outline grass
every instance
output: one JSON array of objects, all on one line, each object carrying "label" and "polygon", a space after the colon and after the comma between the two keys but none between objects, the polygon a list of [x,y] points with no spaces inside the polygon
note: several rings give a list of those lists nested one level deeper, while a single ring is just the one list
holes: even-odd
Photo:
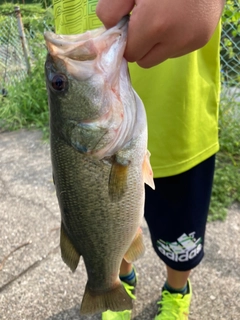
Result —
[{"label": "grass", "polygon": [[[7,72],[9,77],[17,76],[22,78],[22,80],[12,82],[0,83],[1,88],[7,89],[8,93],[6,97],[0,97],[0,130],[15,130],[21,128],[38,128],[44,131],[46,138],[48,134],[49,113],[48,109],[44,70],[44,63],[47,52],[44,43],[43,33],[46,25],[50,30],[53,19],[51,7],[47,10],[42,9],[41,4],[35,4],[33,5],[21,5],[22,16],[30,53],[31,69],[29,76],[22,76],[24,72],[17,74],[15,71],[20,63],[24,64],[24,60],[22,61],[9,58],[7,66]],[[4,20],[3,29],[7,34],[10,29],[12,33],[10,37],[1,35],[0,38],[0,44],[8,45],[8,40],[10,44],[11,36],[16,43],[16,39],[13,37],[14,29],[14,24],[8,29],[8,15],[13,11],[13,4],[7,3],[0,6],[0,16]],[[0,75],[3,79],[4,68],[0,65]],[[6,62],[6,58],[4,58],[4,63]],[[9,46],[8,51],[11,46]]]},{"label": "grass", "polygon": [[48,110],[47,97],[43,67],[44,64],[42,56],[40,60],[36,62],[32,69],[30,76],[26,76],[23,80],[19,81],[16,85],[7,87],[8,92],[7,97],[2,98],[0,101],[0,128],[7,130],[16,130],[22,128],[38,128],[44,131],[46,138],[48,134],[49,111]]}]

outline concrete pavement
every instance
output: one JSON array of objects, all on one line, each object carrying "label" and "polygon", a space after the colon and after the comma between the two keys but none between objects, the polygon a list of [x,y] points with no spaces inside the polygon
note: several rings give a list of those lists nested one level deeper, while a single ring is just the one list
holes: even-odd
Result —
[{"label": "concrete pavement", "polygon": [[[80,304],[86,281],[86,274],[82,260],[76,272],[73,275],[61,260],[59,246],[59,231],[60,215],[52,179],[49,151],[49,144],[43,143],[40,131],[31,131],[21,130],[16,132],[0,133],[0,197],[1,201],[0,210],[0,320],[7,320],[99,320],[100,316],[84,317],[79,315]],[[240,206],[236,204],[229,211],[226,222],[209,223],[207,227],[205,258],[198,268],[194,270],[191,277],[193,292],[190,320],[240,320]],[[144,257],[136,263],[139,279],[137,291],[137,300],[134,304],[133,320],[153,320],[157,310],[156,302],[159,297],[160,290],[165,278],[165,271],[164,266],[159,260],[152,249],[147,228],[144,223],[143,229],[147,251]]]}]

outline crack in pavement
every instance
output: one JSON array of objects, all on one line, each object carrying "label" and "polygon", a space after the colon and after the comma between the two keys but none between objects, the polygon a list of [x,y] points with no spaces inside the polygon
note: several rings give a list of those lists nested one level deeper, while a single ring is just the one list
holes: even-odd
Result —
[{"label": "crack in pavement", "polygon": [[37,268],[41,263],[45,261],[53,254],[57,253],[59,246],[58,244],[57,246],[50,251],[47,255],[42,257],[38,260],[33,263],[32,264],[17,275],[15,276],[2,286],[0,288],[0,293],[7,289],[7,288],[17,280],[28,272],[33,270]]},{"label": "crack in pavement", "polygon": [[4,265],[8,259],[13,253],[26,246],[30,244],[32,242],[26,242],[22,244],[13,249],[9,254],[4,257],[3,258],[1,262],[0,260],[0,272],[3,269]]}]

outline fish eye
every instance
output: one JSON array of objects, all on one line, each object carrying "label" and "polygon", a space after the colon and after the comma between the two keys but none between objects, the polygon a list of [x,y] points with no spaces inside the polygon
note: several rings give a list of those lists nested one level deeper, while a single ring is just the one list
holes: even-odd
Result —
[{"label": "fish eye", "polygon": [[55,90],[60,92],[65,90],[67,86],[67,79],[65,75],[61,74],[58,74],[54,75],[54,76],[51,81],[52,87]]}]

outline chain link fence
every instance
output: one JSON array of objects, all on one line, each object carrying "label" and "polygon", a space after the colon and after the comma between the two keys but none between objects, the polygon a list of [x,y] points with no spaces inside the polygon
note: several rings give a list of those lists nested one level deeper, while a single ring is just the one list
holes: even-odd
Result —
[{"label": "chain link fence", "polygon": [[52,25],[48,25],[44,19],[42,20],[41,27],[37,31],[36,26],[38,26],[40,22],[36,22],[36,25],[27,24],[27,28],[24,27],[22,21],[20,7],[14,7],[12,12],[5,14],[0,14],[0,93],[6,94],[8,86],[16,86],[18,82],[27,76],[31,76],[30,70],[32,65],[37,61],[38,57],[35,53],[37,47],[44,55],[46,51],[43,39],[43,32],[47,30],[49,31],[53,31]]},{"label": "chain link fence", "polygon": [[222,80],[223,84],[232,85],[239,85],[240,79],[240,4],[239,0],[233,1],[228,1],[226,5],[225,12],[222,19],[222,26],[221,49],[221,62],[222,68],[223,78]]},{"label": "chain link fence", "polygon": [[[19,28],[19,22],[16,16],[16,10],[10,14],[0,16],[0,89],[3,95],[4,94],[8,86],[17,84],[17,82],[27,76],[29,72],[29,60],[32,64],[34,61],[34,56],[31,44],[35,34],[31,34],[31,26],[25,33],[29,48],[24,47],[23,39],[25,36]],[[231,6],[226,9],[224,14],[222,26],[221,49],[221,71],[223,88],[231,91],[236,90],[240,93],[240,5],[239,0],[227,1]],[[45,24],[43,29],[51,29],[52,27]],[[43,49],[45,51],[43,42],[42,44]]]},{"label": "chain link fence", "polygon": [[9,85],[13,85],[26,76],[28,72],[27,65],[24,56],[23,48],[19,32],[17,23],[17,19],[13,13],[1,19],[0,26],[0,70],[1,88],[3,92]]},{"label": "chain link fence", "polygon": [[221,96],[222,102],[220,112],[231,113],[233,118],[239,118],[240,114],[240,47],[240,4],[239,0],[227,0],[223,17],[222,18],[222,25],[221,48],[221,75],[222,89]]}]

